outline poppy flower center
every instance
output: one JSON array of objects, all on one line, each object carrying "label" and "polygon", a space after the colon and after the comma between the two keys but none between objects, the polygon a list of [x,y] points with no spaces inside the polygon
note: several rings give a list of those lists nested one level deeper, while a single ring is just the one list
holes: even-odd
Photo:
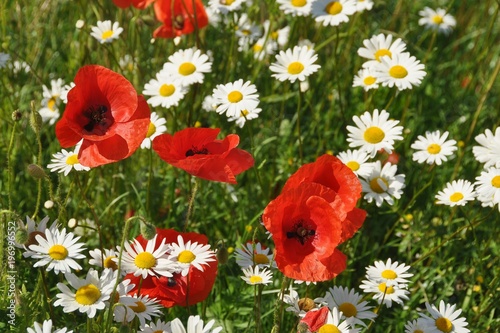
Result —
[{"label": "poppy flower center", "polygon": [[396,66],[391,67],[389,71],[389,73],[393,78],[400,79],[405,78],[408,74],[408,72],[403,66],[399,65],[394,65]]},{"label": "poppy flower center", "polygon": [[89,122],[83,127],[86,131],[90,132],[94,132],[94,134],[104,134],[108,126],[106,126],[108,122],[106,115],[108,111],[107,107],[103,105],[96,106],[91,106],[86,110],[84,112],[85,117],[89,119]]},{"label": "poppy flower center", "polygon": [[441,331],[447,333],[451,332],[453,328],[453,325],[449,319],[443,317],[439,317],[441,318],[436,319],[435,323],[437,328]]},{"label": "poppy flower center", "polygon": [[156,264],[156,259],[151,253],[147,252],[142,252],[138,254],[134,260],[135,265],[139,268],[142,269],[148,269],[155,266]]},{"label": "poppy flower center", "polygon": [[128,306],[136,313],[141,313],[146,311],[146,307],[144,303],[140,301],[139,301],[135,303],[137,305],[133,306]]},{"label": "poppy flower center", "polygon": [[195,260],[196,259],[196,255],[192,252],[188,250],[184,250],[180,252],[178,256],[178,260],[179,262],[188,264]]},{"label": "poppy flower center", "polygon": [[77,154],[73,154],[73,155],[68,156],[66,160],[66,164],[69,165],[74,165],[79,163],[78,157]]},{"label": "poppy flower center", "polygon": [[372,76],[368,76],[364,78],[363,83],[368,86],[374,84],[376,82],[376,78]]},{"label": "poppy flower center", "polygon": [[104,32],[103,31],[101,38],[104,40],[109,38],[113,36],[113,32],[112,30],[108,30]]},{"label": "poppy flower center", "polygon": [[78,289],[75,294],[75,298],[76,302],[82,305],[91,305],[93,304],[100,298],[101,294],[99,288],[92,284],[88,284],[88,285],[83,286]]},{"label": "poppy flower center", "polygon": [[269,259],[266,255],[262,254],[255,254],[254,257],[254,263],[257,264],[267,264],[269,263]]},{"label": "poppy flower center", "polygon": [[148,131],[146,135],[147,138],[151,137],[156,131],[156,127],[153,122],[150,122],[148,129]]},{"label": "poppy flower center", "polygon": [[457,202],[463,199],[464,198],[463,194],[459,192],[457,192],[453,193],[450,197],[450,201],[455,202]]},{"label": "poppy flower center", "polygon": [[193,146],[191,150],[190,148],[187,152],[186,150],[185,156],[188,157],[201,154],[202,155],[208,155],[209,153],[208,149],[204,147],[203,147],[200,149],[196,148],[198,147]]},{"label": "poppy flower center", "polygon": [[384,56],[390,56],[388,57],[392,58],[392,52],[387,49],[382,48],[382,49],[377,50],[374,54],[375,59],[380,62],[380,58]]},{"label": "poppy flower center", "polygon": [[371,144],[375,144],[379,143],[385,138],[385,134],[383,130],[378,127],[374,126],[367,128],[364,133],[364,140]]},{"label": "poppy flower center", "polygon": [[500,188],[500,175],[498,175],[494,177],[493,178],[491,181],[491,184],[493,187]]},{"label": "poppy flower center", "polygon": [[357,314],[357,310],[356,306],[351,303],[347,302],[344,302],[346,303],[342,303],[339,307],[339,310],[347,317],[355,317]]},{"label": "poppy flower center", "polygon": [[350,168],[352,171],[356,171],[359,170],[360,166],[361,165],[357,162],[355,161],[350,161],[348,162],[347,162],[346,166]]},{"label": "poppy flower center", "polygon": [[293,62],[289,64],[287,69],[289,74],[296,75],[300,73],[304,70],[304,66],[302,63],[298,62]]},{"label": "poppy flower center", "polygon": [[235,90],[235,91],[230,92],[228,95],[228,101],[232,103],[236,103],[240,102],[243,98],[243,96],[241,92]]},{"label": "poppy flower center", "polygon": [[390,270],[386,270],[382,271],[381,276],[386,279],[396,279],[398,275],[397,274],[397,273],[392,270],[388,269]]},{"label": "poppy flower center", "polygon": [[184,28],[184,24],[185,22],[184,17],[181,15],[177,15],[174,20],[173,23],[173,25],[174,29],[181,30]]},{"label": "poppy flower center", "polygon": [[159,92],[159,94],[163,97],[168,97],[174,94],[175,90],[175,86],[170,84],[164,84],[160,87]]},{"label": "poppy flower center", "polygon": [[387,286],[386,283],[380,283],[378,287],[379,291],[386,294],[393,294],[395,291],[393,287],[391,286]]},{"label": "poppy flower center", "polygon": [[312,237],[314,238],[315,234],[315,230],[313,229],[308,228],[308,227],[303,220],[299,220],[294,226],[292,230],[286,233],[287,238],[290,239],[294,238],[298,240],[299,241],[301,245],[303,245]]},{"label": "poppy flower center", "polygon": [[377,177],[373,179],[372,179],[369,184],[373,192],[378,193],[383,193],[387,191],[388,187],[388,183],[386,179],[382,177]]},{"label": "poppy flower center", "polygon": [[338,327],[332,324],[326,324],[322,326],[321,326],[319,330],[318,329],[318,333],[338,333],[342,332],[338,329]]},{"label": "poppy flower center", "polygon": [[68,250],[62,245],[57,244],[55,245],[54,245],[49,249],[48,254],[52,259],[57,260],[64,260],[68,255]]},{"label": "poppy flower center", "polygon": [[182,63],[179,67],[178,73],[184,76],[186,76],[190,75],[194,73],[196,69],[196,66],[193,64],[189,62],[184,62],[186,63]]},{"label": "poppy flower center", "polygon": [[438,154],[441,150],[441,146],[439,144],[431,143],[427,148],[428,153],[431,154]]},{"label": "poppy flower center", "polygon": [[435,15],[432,19],[433,23],[436,23],[434,24],[439,25],[443,23],[443,17],[439,15]]},{"label": "poppy flower center", "polygon": [[325,10],[328,14],[332,15],[336,15],[340,13],[341,13],[343,7],[342,6],[339,2],[333,1],[335,2],[331,2],[326,5]]},{"label": "poppy flower center", "polygon": [[106,258],[105,257],[104,263],[104,267],[106,268],[110,268],[114,270],[116,270],[118,268],[117,263],[112,259],[116,258],[115,256],[111,256]]},{"label": "poppy flower center", "polygon": [[298,304],[299,309],[302,310],[307,311],[305,312],[312,310],[315,306],[315,304],[313,300],[309,298],[305,297],[307,298],[303,298],[299,299]]},{"label": "poppy flower center", "polygon": [[294,7],[302,7],[306,5],[307,3],[307,1],[305,0],[292,0],[291,3]]},{"label": "poppy flower center", "polygon": [[258,276],[259,275],[254,275],[250,277],[249,280],[251,284],[258,284],[262,283],[263,280],[262,277]]}]

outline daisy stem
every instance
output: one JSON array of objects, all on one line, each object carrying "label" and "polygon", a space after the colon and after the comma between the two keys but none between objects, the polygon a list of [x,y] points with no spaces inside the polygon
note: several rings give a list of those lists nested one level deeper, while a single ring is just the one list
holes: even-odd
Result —
[{"label": "daisy stem", "polygon": [[383,110],[384,110],[388,111],[387,110],[394,100],[398,92],[397,88],[396,90],[395,88],[394,91],[390,99],[386,105]]},{"label": "daisy stem", "polygon": [[49,291],[47,285],[47,283],[45,275],[45,271],[42,269],[40,269],[40,275],[41,279],[39,281],[41,284],[44,291],[45,296],[44,300],[46,303],[49,311],[50,317],[51,318],[55,321],[55,317],[51,303],[49,300],[51,299]]},{"label": "daisy stem", "polygon": [[153,172],[152,164],[152,160],[153,152],[152,154],[153,149],[151,148],[149,151],[148,161],[149,165],[148,174],[147,188],[146,195],[146,215],[150,217],[150,207],[151,189],[152,174]]},{"label": "daisy stem", "polygon": [[[35,211],[32,217],[34,220],[38,213],[40,206],[41,202],[42,182],[42,178],[38,179],[37,180],[37,199],[35,209]],[[38,146],[38,151],[37,162],[38,166],[41,166],[42,158],[42,143],[41,141],[39,128],[34,130]],[[32,118],[37,118],[33,115],[38,112],[35,108],[34,101],[31,101],[31,106]]]},{"label": "daisy stem", "polygon": [[284,303],[283,299],[284,299],[285,290],[287,289],[289,285],[290,279],[285,276],[283,276],[283,278],[280,293],[281,298],[277,298],[275,305],[274,316],[274,322],[273,327],[271,331],[271,333],[279,333],[280,331],[281,320],[283,312]]},{"label": "daisy stem", "polygon": [[299,155],[300,163],[303,164],[303,154],[302,139],[300,121],[300,117],[301,101],[303,96],[301,95],[303,94],[299,87],[298,101],[297,106],[297,127],[299,146]]},{"label": "daisy stem", "polygon": [[[254,155],[255,147],[254,143],[252,126],[250,125],[251,124],[247,125],[249,132],[250,141],[251,147],[252,155]],[[262,193],[264,190],[263,184],[262,182],[259,171],[258,167],[254,167],[253,169],[254,169],[256,176]]]},{"label": "daisy stem", "polygon": [[10,160],[15,135],[16,131],[17,122],[14,122],[7,152],[6,165],[7,163],[8,184],[8,188],[9,190],[7,196],[8,194],[8,203],[9,211],[12,211],[12,199],[11,194],[14,192],[12,187],[12,179],[13,181],[12,172],[12,166]]},{"label": "daisy stem", "polygon": [[188,204],[188,209],[186,215],[186,220],[184,226],[184,232],[186,232],[189,221],[191,215],[194,202],[198,186],[198,182],[197,178],[194,178],[195,181],[193,186],[192,191]]},{"label": "daisy stem", "polygon": [[261,315],[260,317],[261,311],[260,309],[261,307],[262,285],[254,285],[254,305],[255,325],[255,332],[258,333],[262,331],[261,326]]}]

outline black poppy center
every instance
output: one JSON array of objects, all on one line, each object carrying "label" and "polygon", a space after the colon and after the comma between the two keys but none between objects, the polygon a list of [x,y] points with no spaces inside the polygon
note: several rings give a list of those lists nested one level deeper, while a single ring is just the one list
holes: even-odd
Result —
[{"label": "black poppy center", "polygon": [[203,146],[200,150],[198,147],[193,146],[192,148],[186,151],[185,156],[188,157],[196,155],[208,155],[209,153],[208,149],[204,147]]},{"label": "black poppy center", "polygon": [[167,284],[168,287],[175,287],[177,283],[176,282],[174,278],[172,277],[168,277]]},{"label": "black poppy center", "polygon": [[87,109],[84,113],[85,117],[89,120],[87,124],[83,126],[85,130],[89,132],[93,132],[96,127],[106,125],[107,118],[106,115],[108,111],[107,107],[103,105],[99,105],[95,106],[92,106]]},{"label": "black poppy center", "polygon": [[298,220],[294,225],[292,229],[292,231],[288,231],[286,234],[288,239],[296,238],[301,244],[302,245],[304,245],[309,239],[314,238],[316,230],[311,227],[303,220]]}]

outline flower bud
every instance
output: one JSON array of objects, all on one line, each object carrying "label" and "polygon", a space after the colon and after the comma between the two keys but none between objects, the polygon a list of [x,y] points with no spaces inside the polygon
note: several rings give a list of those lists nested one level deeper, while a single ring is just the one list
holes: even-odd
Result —
[{"label": "flower bud", "polygon": [[18,244],[24,244],[28,242],[29,237],[28,232],[26,228],[20,228],[16,230],[15,237],[15,242]]},{"label": "flower bud", "polygon": [[150,240],[154,238],[156,234],[156,227],[152,224],[148,222],[144,221],[141,220],[141,224],[140,228],[141,234],[145,239]]},{"label": "flower bud", "polygon": [[224,243],[225,242],[221,242],[221,243],[218,247],[216,254],[217,260],[218,260],[220,264],[225,264],[228,262],[229,256],[229,252]]},{"label": "flower bud", "polygon": [[41,116],[37,110],[36,112],[35,106],[33,101],[32,100],[31,106],[32,112],[31,110],[30,117],[30,125],[35,133],[39,133],[40,130],[42,126],[43,121]]},{"label": "flower bud", "polygon": [[30,175],[31,176],[36,179],[43,179],[46,175],[44,170],[39,166],[35,164],[30,164],[29,166],[28,164],[27,170]]},{"label": "flower bud", "polygon": [[11,116],[13,121],[15,122],[19,121],[22,117],[22,113],[18,110],[15,110],[12,114]]}]

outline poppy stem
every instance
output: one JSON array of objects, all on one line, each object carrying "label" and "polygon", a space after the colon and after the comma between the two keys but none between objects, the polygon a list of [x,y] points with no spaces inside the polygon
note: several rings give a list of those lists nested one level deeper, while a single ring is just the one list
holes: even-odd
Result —
[{"label": "poppy stem", "polygon": [[191,196],[189,200],[187,213],[186,216],[186,220],[184,226],[184,232],[186,232],[189,221],[191,215],[195,197],[197,190],[198,186],[198,182],[197,178],[194,178],[195,181],[192,190]]},{"label": "poppy stem", "polygon": [[284,303],[283,299],[284,299],[285,290],[288,289],[290,279],[285,276],[283,276],[283,278],[280,293],[280,297],[277,298],[275,306],[274,315],[274,322],[273,327],[271,331],[271,333],[276,333],[280,332],[281,318],[282,318]]},{"label": "poppy stem", "polygon": [[303,162],[303,154],[302,139],[300,123],[300,113],[302,96],[302,92],[299,87],[298,101],[297,110],[297,127],[299,146],[299,153],[300,163],[302,166]]}]

